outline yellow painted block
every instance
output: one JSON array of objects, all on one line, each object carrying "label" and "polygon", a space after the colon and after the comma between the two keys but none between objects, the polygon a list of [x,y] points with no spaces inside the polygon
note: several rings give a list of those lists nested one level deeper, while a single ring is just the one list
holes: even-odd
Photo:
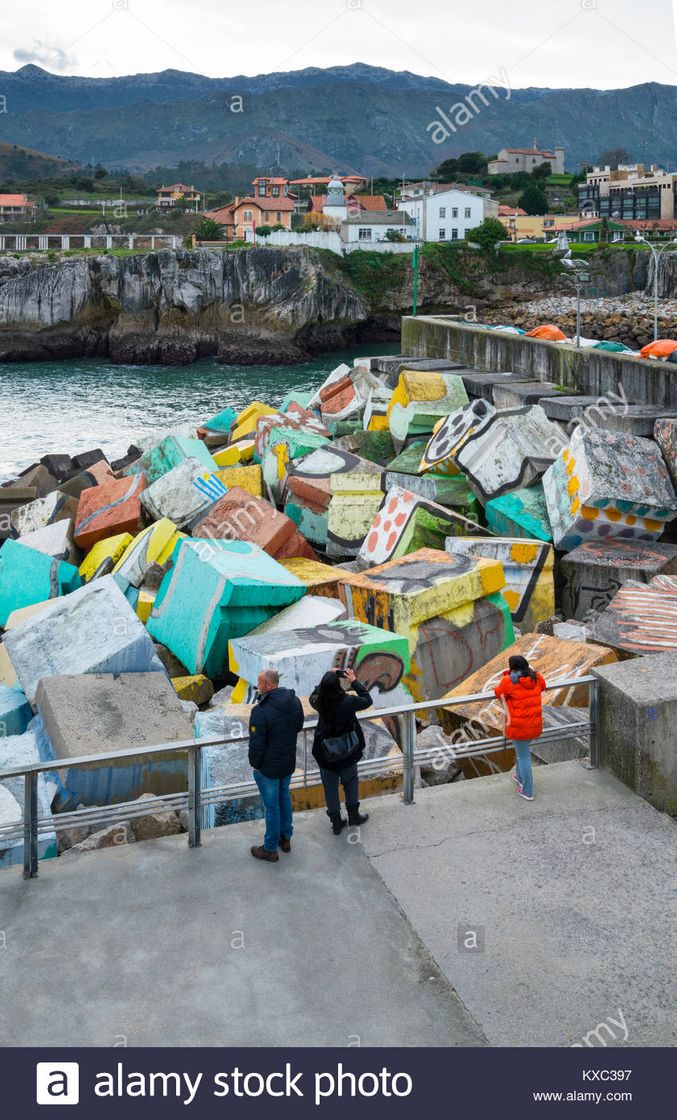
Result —
[{"label": "yellow painted block", "polygon": [[279,410],[271,407],[259,401],[254,401],[238,415],[231,437],[232,442],[256,432],[257,423],[261,416],[278,414]]},{"label": "yellow painted block", "polygon": [[99,541],[94,544],[83,561],[79,568],[79,572],[84,582],[89,582],[108,558],[115,565],[134,539],[129,532],[109,537]]},{"label": "yellow painted block", "polygon": [[150,589],[140,588],[139,596],[136,607],[136,612],[141,621],[146,624],[154,604],[157,592]]},{"label": "yellow painted block", "polygon": [[367,430],[374,431],[385,431],[389,430],[389,425],[387,416],[383,415],[375,415],[370,419]]},{"label": "yellow painted block", "polygon": [[231,443],[225,448],[213,454],[214,460],[219,468],[234,467],[249,462],[253,459],[254,451],[254,439],[243,439],[236,443]]},{"label": "yellow painted block", "polygon": [[177,542],[187,535],[178,531],[176,525],[168,518],[163,518],[157,522],[143,530],[135,537],[125,550],[113,569],[114,573],[121,571],[125,575],[125,567],[137,554],[139,550],[143,550],[145,565],[156,563],[162,566],[170,556]]},{"label": "yellow painted block", "polygon": [[171,678],[171,682],[178,696],[182,700],[191,701],[199,705],[206,703],[211,699],[214,689],[211,681],[204,674],[198,674]]},{"label": "yellow painted block", "polygon": [[215,472],[222,483],[229,489],[238,487],[255,497],[263,497],[263,488],[262,467],[256,463],[245,466],[226,467]]}]

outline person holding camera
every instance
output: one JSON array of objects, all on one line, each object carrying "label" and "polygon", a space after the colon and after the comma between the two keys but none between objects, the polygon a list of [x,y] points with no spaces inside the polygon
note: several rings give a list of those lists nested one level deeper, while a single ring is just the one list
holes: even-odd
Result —
[{"label": "person holding camera", "polygon": [[[359,814],[358,760],[362,757],[365,746],[364,734],[356,716],[357,712],[369,708],[373,703],[371,695],[351,669],[345,670],[331,670],[325,673],[309,699],[311,706],[318,712],[319,720],[315,732],[312,753],[320,769],[328,814],[334,835],[340,835],[346,824],[361,825],[367,821],[369,814]],[[345,803],[349,819],[342,818],[339,792],[339,783],[343,786]]]}]

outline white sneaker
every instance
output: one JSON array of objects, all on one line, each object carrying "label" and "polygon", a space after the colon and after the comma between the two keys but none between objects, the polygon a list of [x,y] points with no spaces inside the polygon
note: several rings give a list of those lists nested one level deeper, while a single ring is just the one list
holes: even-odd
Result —
[{"label": "white sneaker", "polygon": [[524,799],[528,801],[533,801],[535,796],[526,795],[523,791],[523,787],[520,785],[517,790],[518,795]]},{"label": "white sneaker", "polygon": [[519,786],[521,784],[517,776],[515,771],[511,773],[512,780]]}]

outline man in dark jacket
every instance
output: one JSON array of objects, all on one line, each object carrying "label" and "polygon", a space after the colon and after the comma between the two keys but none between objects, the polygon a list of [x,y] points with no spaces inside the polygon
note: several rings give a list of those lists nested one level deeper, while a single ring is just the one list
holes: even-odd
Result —
[{"label": "man in dark jacket", "polygon": [[297,736],[303,726],[304,718],[302,706],[293,690],[279,687],[279,674],[274,670],[268,669],[259,674],[257,685],[260,699],[251,712],[249,728],[249,760],[264,805],[266,829],[263,846],[252,846],[251,853],[255,858],[272,862],[279,861],[278,843],[283,852],[290,852],[293,829],[290,793],[290,779],[296,765],[296,750]]}]

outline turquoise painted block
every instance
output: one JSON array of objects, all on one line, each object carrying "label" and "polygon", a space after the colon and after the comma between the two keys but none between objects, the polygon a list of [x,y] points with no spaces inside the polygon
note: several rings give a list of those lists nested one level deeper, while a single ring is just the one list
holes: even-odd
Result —
[{"label": "turquoise painted block", "polygon": [[316,512],[293,501],[287,501],[284,508],[284,512],[295,524],[303,536],[312,546],[322,549],[326,548],[329,516],[328,510],[323,512]]},{"label": "turquoise painted block", "polygon": [[295,460],[328,444],[327,437],[308,430],[280,426],[271,430],[267,446],[261,463],[264,484],[269,487],[276,501],[281,499],[289,469]]},{"label": "turquoise painted block", "polygon": [[31,707],[24,693],[15,689],[0,684],[0,737],[20,735],[25,731],[33,716]]},{"label": "turquoise painted block", "polygon": [[4,627],[12,611],[40,602],[68,594],[81,586],[82,581],[77,568],[63,561],[59,561],[13,540],[6,540],[0,551],[0,626]]},{"label": "turquoise painted block", "polygon": [[194,458],[211,472],[216,472],[219,468],[203,441],[179,436],[167,436],[157,445],[146,451],[139,460],[127,469],[126,474],[146,473],[148,486],[188,458]]},{"label": "turquoise painted block", "polygon": [[209,430],[229,433],[234,424],[238,414],[232,407],[227,407],[202,424],[201,427]]},{"label": "turquoise painted block", "polygon": [[309,404],[315,394],[309,391],[292,390],[285,395],[280,407],[280,411],[286,413],[292,403],[298,404],[301,408],[308,409]]},{"label": "turquoise painted block", "polygon": [[255,545],[241,541],[183,539],[177,545],[173,554],[173,568],[164,576],[146,627],[152,637],[167,646],[192,673],[205,673],[208,677],[222,678],[227,668],[228,643],[231,638],[242,636],[305,594],[305,585]]},{"label": "turquoise painted block", "polygon": [[485,515],[488,527],[499,536],[529,538],[552,542],[552,533],[542,484],[539,483],[530,487],[521,488],[486,502]]}]

